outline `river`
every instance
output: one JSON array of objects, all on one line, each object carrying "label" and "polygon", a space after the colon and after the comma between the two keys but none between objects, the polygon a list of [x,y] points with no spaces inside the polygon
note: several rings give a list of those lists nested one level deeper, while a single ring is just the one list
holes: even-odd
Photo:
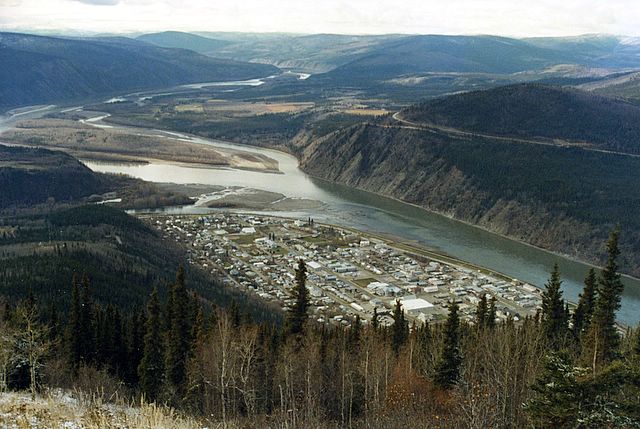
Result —
[{"label": "river", "polygon": [[[388,234],[414,241],[433,249],[471,263],[489,268],[515,278],[543,287],[555,262],[559,263],[562,274],[565,297],[575,302],[583,286],[582,281],[590,267],[585,264],[518,242],[419,208],[414,206],[367,192],[313,178],[307,175],[299,169],[297,159],[287,154],[272,150],[195,137],[191,137],[192,141],[217,147],[231,148],[265,155],[277,160],[282,174],[275,174],[227,169],[192,167],[154,162],[144,165],[86,162],[95,171],[126,174],[153,182],[196,183],[248,187],[282,193],[287,196],[308,198],[324,202],[326,206],[322,210],[304,211],[283,214],[304,217],[311,216],[321,221],[363,230]],[[625,290],[621,309],[618,316],[623,323],[634,324],[640,322],[640,280],[624,277]],[[201,213],[208,210],[200,207],[188,206],[169,210],[174,213]]]},{"label": "river", "polygon": [[[195,183],[249,187],[281,193],[290,197],[301,197],[322,201],[326,205],[320,210],[289,213],[276,212],[270,214],[277,214],[305,217],[310,216],[326,222],[367,231],[389,234],[419,243],[425,246],[468,262],[488,268],[540,287],[544,285],[555,262],[559,264],[563,280],[563,290],[566,298],[575,302],[583,286],[582,281],[590,267],[583,263],[530,246],[398,201],[348,187],[311,178],[299,169],[297,159],[279,151],[154,130],[136,129],[132,131],[147,134],[170,135],[203,144],[266,155],[277,160],[283,175],[231,169],[194,167],[154,162],[144,165],[108,163],[85,161],[94,171],[126,174],[153,182]],[[622,307],[618,314],[618,319],[625,324],[637,324],[640,320],[640,280],[624,277],[625,289],[622,299]],[[11,127],[16,120],[36,117],[53,110],[54,106],[38,107],[22,110],[0,120],[0,131]],[[187,206],[167,210],[176,213],[198,213],[208,210],[200,207]],[[104,125],[97,120],[84,122],[99,127]],[[246,81],[246,85],[256,85],[255,81]],[[74,111],[82,107],[66,108]],[[136,92],[135,96],[148,95]]]}]

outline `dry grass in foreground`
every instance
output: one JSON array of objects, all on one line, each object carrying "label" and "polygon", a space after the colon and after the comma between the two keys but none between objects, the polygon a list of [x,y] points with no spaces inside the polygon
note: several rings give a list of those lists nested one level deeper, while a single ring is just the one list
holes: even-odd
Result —
[{"label": "dry grass in foreground", "polygon": [[199,429],[203,427],[194,420],[180,415],[170,408],[144,403],[133,406],[122,403],[104,403],[97,399],[78,399],[73,396],[56,390],[38,397],[33,402],[27,393],[0,393],[0,427],[11,429],[42,428],[87,429],[133,428],[148,429],[156,428],[173,429]]}]

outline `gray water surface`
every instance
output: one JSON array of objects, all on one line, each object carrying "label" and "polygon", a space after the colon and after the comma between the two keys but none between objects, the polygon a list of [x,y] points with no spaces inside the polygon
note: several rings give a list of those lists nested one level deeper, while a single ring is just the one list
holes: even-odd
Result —
[{"label": "gray water surface", "polygon": [[[486,231],[476,227],[398,201],[348,187],[312,178],[299,169],[297,159],[292,156],[277,151],[200,138],[192,136],[191,140],[203,144],[263,154],[277,160],[282,174],[277,174],[229,169],[191,167],[154,162],[144,165],[84,162],[95,171],[126,174],[153,182],[196,183],[229,186],[242,186],[282,193],[287,196],[314,199],[326,203],[322,210],[295,212],[296,215],[311,216],[321,221],[368,231],[390,234],[416,242],[471,263],[489,268],[540,287],[544,285],[555,262],[559,264],[562,274],[565,297],[575,302],[583,286],[582,282],[590,266]],[[622,323],[633,324],[640,322],[640,280],[625,278],[625,290],[621,309],[618,315]],[[170,210],[176,213],[198,213],[205,209],[196,207],[184,207]]]}]

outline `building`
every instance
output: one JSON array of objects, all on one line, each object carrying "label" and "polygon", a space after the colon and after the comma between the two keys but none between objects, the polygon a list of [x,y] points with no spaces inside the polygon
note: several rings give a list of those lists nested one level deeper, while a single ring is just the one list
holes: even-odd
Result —
[{"label": "building", "polygon": [[404,299],[400,301],[403,307],[404,311],[410,314],[415,315],[419,314],[434,308],[434,305],[427,301],[421,298],[415,298],[411,299]]}]

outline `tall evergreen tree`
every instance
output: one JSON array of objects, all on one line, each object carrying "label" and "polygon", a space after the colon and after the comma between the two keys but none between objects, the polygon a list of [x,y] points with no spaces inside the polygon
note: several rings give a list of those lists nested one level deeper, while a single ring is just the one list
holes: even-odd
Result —
[{"label": "tall evergreen tree", "polygon": [[374,307],[373,314],[371,322],[371,325],[374,331],[377,331],[379,327],[379,316],[377,311],[377,307]]},{"label": "tall evergreen tree", "polygon": [[477,306],[475,318],[476,328],[480,329],[484,328],[486,325],[488,309],[488,305],[487,298],[486,294],[483,294]]},{"label": "tall evergreen tree", "polygon": [[82,360],[86,362],[90,362],[95,358],[96,344],[95,334],[96,336],[94,313],[94,307],[90,293],[90,282],[88,276],[84,274],[82,280],[81,306],[80,310],[79,329],[80,355]]},{"label": "tall evergreen tree", "polygon": [[127,330],[127,347],[128,353],[127,364],[127,368],[125,380],[130,384],[138,384],[138,368],[142,359],[144,347],[144,339],[146,327],[146,320],[145,313],[141,308],[137,308],[133,313],[129,320]]},{"label": "tall evergreen tree", "polygon": [[295,278],[296,282],[293,292],[293,296],[294,302],[287,315],[286,326],[287,333],[290,335],[302,334],[308,316],[307,315],[308,309],[310,304],[309,293],[306,287],[307,271],[305,262],[300,258],[298,265]]},{"label": "tall evergreen tree", "polygon": [[558,265],[555,264],[550,278],[545,285],[545,289],[542,294],[542,326],[543,332],[553,348],[559,349],[567,331],[566,321],[565,304],[562,295],[560,275]]},{"label": "tall evergreen tree", "polygon": [[74,370],[77,369],[81,362],[80,325],[80,319],[81,307],[80,294],[77,276],[74,274],[72,279],[71,300],[68,320],[65,333],[66,341],[67,357],[70,365]]},{"label": "tall evergreen tree", "polygon": [[241,316],[240,309],[235,299],[232,299],[231,303],[229,307],[229,318],[234,328],[238,328],[240,326],[241,322]]},{"label": "tall evergreen tree", "polygon": [[170,318],[170,326],[167,335],[167,350],[165,367],[166,373],[166,378],[178,396],[182,395],[186,386],[187,378],[186,366],[188,355],[191,349],[190,303],[188,292],[186,290],[184,270],[181,266],[177,273],[175,282],[172,286],[170,292],[170,300],[171,304],[168,310],[168,315]]},{"label": "tall evergreen tree", "polygon": [[392,348],[395,354],[397,355],[406,342],[408,337],[408,326],[405,317],[404,311],[401,304],[400,300],[396,300],[393,315],[394,323],[392,327]]},{"label": "tall evergreen tree", "polygon": [[435,369],[435,383],[442,388],[446,389],[452,386],[458,382],[462,360],[460,352],[460,331],[458,310],[459,310],[458,304],[453,301],[449,304],[449,312],[446,323],[444,327],[444,340],[443,348]]},{"label": "tall evergreen tree", "polygon": [[620,354],[620,337],[615,324],[617,311],[620,307],[621,297],[624,287],[618,270],[617,259],[619,255],[618,241],[619,233],[616,229],[611,235],[607,244],[608,260],[599,278],[596,303],[587,335],[588,346],[583,350],[583,354],[594,370],[602,364],[612,361]]},{"label": "tall evergreen tree", "polygon": [[485,323],[486,325],[489,329],[493,329],[495,327],[497,314],[496,303],[496,299],[493,295],[490,301],[489,300],[489,305],[485,319]]},{"label": "tall evergreen tree", "polygon": [[588,273],[584,281],[584,288],[582,293],[580,294],[578,303],[572,317],[572,330],[575,338],[579,341],[582,334],[588,329],[595,306],[597,282],[595,269],[591,268]]},{"label": "tall evergreen tree", "polygon": [[154,288],[152,292],[147,306],[146,331],[144,338],[144,347],[141,361],[138,370],[141,391],[145,394],[147,400],[154,401],[158,399],[160,395],[163,381],[164,368],[162,355],[163,349],[161,332],[160,307],[157,288]]}]

